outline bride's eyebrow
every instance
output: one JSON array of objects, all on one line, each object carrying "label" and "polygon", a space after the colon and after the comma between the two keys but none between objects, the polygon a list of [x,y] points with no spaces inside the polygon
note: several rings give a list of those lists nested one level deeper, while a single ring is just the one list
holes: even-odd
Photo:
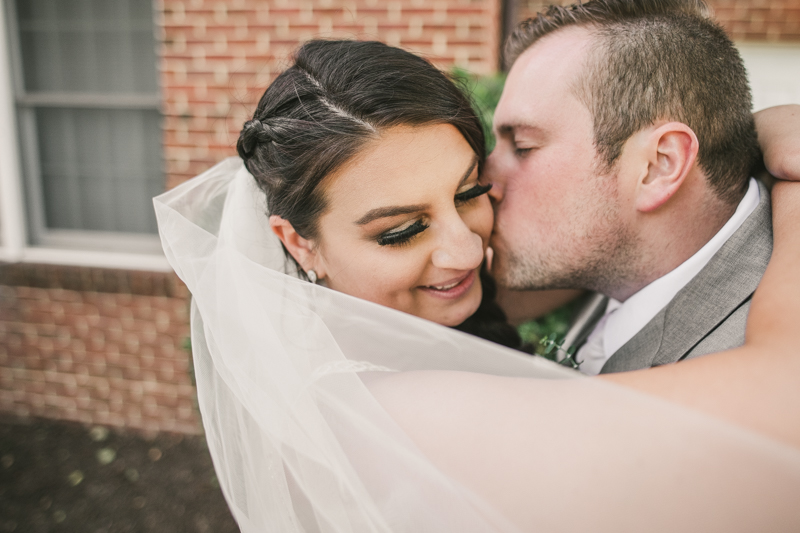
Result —
[{"label": "bride's eyebrow", "polygon": [[418,205],[398,206],[391,206],[376,208],[369,211],[356,222],[357,225],[365,225],[379,218],[383,218],[415,213],[424,210],[429,207],[427,204],[416,204]]},{"label": "bride's eyebrow", "polygon": [[469,167],[467,169],[459,183],[459,187],[465,183],[469,179],[476,167],[478,163],[478,159],[477,155],[474,155]]},{"label": "bride's eyebrow", "polygon": [[[427,204],[415,204],[417,205],[399,206],[391,206],[376,208],[369,211],[363,216],[354,223],[360,226],[368,224],[376,219],[396,216],[410,214],[425,210],[429,207]],[[469,179],[477,165],[478,160],[476,155],[472,160],[469,167],[459,182],[459,186]]]}]

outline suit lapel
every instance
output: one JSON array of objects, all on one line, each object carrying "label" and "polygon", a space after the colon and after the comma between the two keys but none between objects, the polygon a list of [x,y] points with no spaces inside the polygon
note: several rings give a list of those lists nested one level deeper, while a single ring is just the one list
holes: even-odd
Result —
[{"label": "suit lapel", "polygon": [[662,309],[643,329],[611,356],[599,373],[609,373],[635,370],[652,367],[663,341],[665,332],[665,310]]},{"label": "suit lapel", "polygon": [[752,295],[761,280],[772,252],[772,232],[769,193],[763,185],[759,183],[761,199],[756,209],[695,278],[691,280],[659,314],[607,361],[601,373],[631,370],[676,362],[683,358],[701,341]]}]

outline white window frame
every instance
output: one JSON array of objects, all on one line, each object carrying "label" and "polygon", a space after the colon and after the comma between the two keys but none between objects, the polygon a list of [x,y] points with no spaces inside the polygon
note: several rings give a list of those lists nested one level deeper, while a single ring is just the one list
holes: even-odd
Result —
[{"label": "white window frame", "polygon": [[[25,193],[20,153],[18,121],[15,92],[13,83],[14,73],[10,44],[8,12],[5,0],[0,1],[0,261],[54,264],[168,272],[171,268],[161,250],[150,253],[133,253],[97,250],[90,237],[83,239],[74,231],[72,248],[29,245]],[[123,235],[113,237],[130,238],[135,246],[135,240],[154,242],[158,237]]]}]

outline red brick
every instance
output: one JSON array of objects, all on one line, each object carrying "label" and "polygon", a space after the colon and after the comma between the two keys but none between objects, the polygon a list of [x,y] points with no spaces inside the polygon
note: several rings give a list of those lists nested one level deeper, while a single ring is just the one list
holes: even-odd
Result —
[{"label": "red brick", "polygon": [[[800,23],[800,0],[772,0],[768,1],[750,0],[708,0],[715,17],[732,38],[751,41],[800,42],[800,33],[796,29]],[[571,4],[572,1],[557,1],[549,2],[521,0],[517,2],[517,14],[519,20],[523,20],[545,10],[549,3]]]}]

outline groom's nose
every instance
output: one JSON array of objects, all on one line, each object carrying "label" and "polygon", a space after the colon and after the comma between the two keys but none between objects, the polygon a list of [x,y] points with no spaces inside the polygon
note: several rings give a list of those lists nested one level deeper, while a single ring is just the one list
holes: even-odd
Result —
[{"label": "groom's nose", "polygon": [[483,177],[484,181],[492,184],[492,187],[488,194],[494,205],[503,201],[505,193],[506,180],[503,177],[502,172],[498,171],[498,166],[497,156],[488,155],[484,168]]}]

